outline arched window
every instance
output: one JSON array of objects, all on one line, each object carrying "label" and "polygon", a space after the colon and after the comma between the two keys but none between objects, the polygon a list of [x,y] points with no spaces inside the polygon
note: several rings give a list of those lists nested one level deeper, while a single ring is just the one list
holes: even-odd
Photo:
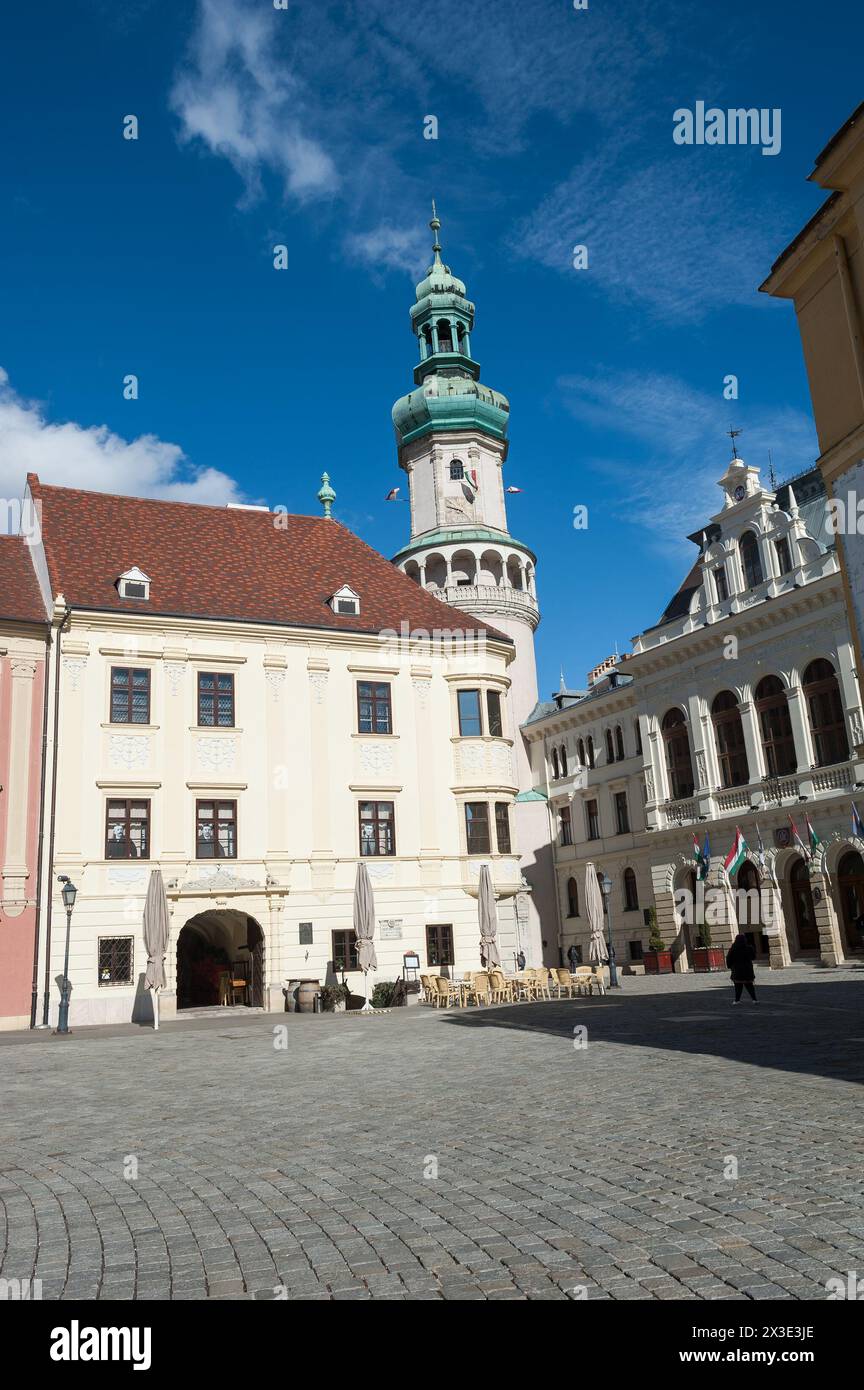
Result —
[{"label": "arched window", "polygon": [[578,739],[578,756],[580,765],[583,767],[587,766],[586,758],[585,745],[583,739]]},{"label": "arched window", "polygon": [[634,722],[634,731],[636,751],[638,755],[642,755],[643,751],[641,728],[640,722],[637,718]]},{"label": "arched window", "polygon": [[568,916],[573,917],[579,916],[578,895],[578,886],[575,878],[570,877],[567,882]]},{"label": "arched window", "polygon": [[551,758],[553,779],[558,779],[560,775],[559,768],[557,748],[553,747],[551,753]]},{"label": "arched window", "polygon": [[441,319],[437,323],[438,348],[439,352],[448,353],[453,351],[452,331],[452,327],[449,320]]},{"label": "arched window", "polygon": [[672,794],[672,798],[676,800],[693,796],[694,787],[688,730],[684,713],[679,709],[670,709],[664,717],[661,726],[666,752],[666,760]]},{"label": "arched window", "polygon": [[791,722],[785,689],[777,675],[763,677],[756,688],[755,697],[766,761],[769,775],[776,776],[788,775],[798,770]]},{"label": "arched window", "polygon": [[561,744],[559,757],[560,759],[561,777],[566,777],[568,772],[568,767],[566,747]]},{"label": "arched window", "polygon": [[458,459],[454,459],[450,463],[449,468],[450,480],[457,481],[464,479],[464,466],[462,461]]},{"label": "arched window", "polygon": [[630,911],[635,911],[639,908],[637,884],[634,870],[629,867],[624,870],[624,892],[625,910]]},{"label": "arched window", "polygon": [[595,754],[593,738],[590,734],[587,739],[587,747],[588,767],[593,770],[595,766]]},{"label": "arched window", "polygon": [[830,662],[824,659],[816,659],[805,669],[803,677],[803,685],[814,743],[817,765],[823,766],[846,760],[849,756],[849,746],[839,686],[834,668]]},{"label": "arched window", "polygon": [[605,735],[607,762],[612,764],[615,760],[615,753],[612,733],[611,729],[607,729]]},{"label": "arched window", "polygon": [[752,531],[747,531],[741,537],[739,543],[739,549],[746,587],[751,589],[763,583],[763,575],[758,543],[756,536]]},{"label": "arched window", "polygon": [[712,705],[712,714],[722,787],[727,788],[747,784],[750,779],[742,721],[736,697],[731,691],[724,691],[717,695]]}]

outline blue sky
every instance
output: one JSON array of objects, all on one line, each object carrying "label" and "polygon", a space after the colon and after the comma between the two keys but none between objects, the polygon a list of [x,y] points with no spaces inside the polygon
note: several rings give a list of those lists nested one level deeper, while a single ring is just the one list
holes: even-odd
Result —
[{"label": "blue sky", "polygon": [[[8,13],[0,66],[3,177],[0,186],[0,490],[15,497],[29,468],[45,481],[206,501],[249,500],[313,511],[322,470],[331,472],[339,517],[388,555],[407,539],[407,508],[382,501],[399,474],[389,410],[411,386],[415,352],[407,321],[415,280],[429,262],[429,198],[438,198],[445,259],[466,282],[478,312],[472,343],[486,383],[510,396],[512,419],[507,482],[525,489],[510,501],[510,530],[537,550],[543,622],[537,636],[541,692],[582,682],[588,668],[656,619],[693,558],[684,536],[716,509],[732,425],[746,461],[767,468],[769,449],[780,479],[807,466],[818,454],[793,310],[756,293],[776,256],[823,198],[806,180],[816,153],[861,99],[861,9],[853,0],[738,0],[725,4],[599,0],[576,12],[570,0],[292,1],[281,11],[269,0],[54,0]],[[773,158],[750,146],[678,147],[671,138],[675,108],[710,105],[782,109],[782,149]],[[740,400],[723,400],[723,377],[738,375]],[[572,247],[588,245],[589,269],[573,270]],[[589,529],[573,530],[573,506],[589,506]],[[273,245],[288,246],[288,270],[273,270]],[[138,375],[139,399],[123,400],[123,378]],[[138,117],[139,139],[123,140],[123,117]],[[423,139],[426,115],[438,116],[438,140]]]}]

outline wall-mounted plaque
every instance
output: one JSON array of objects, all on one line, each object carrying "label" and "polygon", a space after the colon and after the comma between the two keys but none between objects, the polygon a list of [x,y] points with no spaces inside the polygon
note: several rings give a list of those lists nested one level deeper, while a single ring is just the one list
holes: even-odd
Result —
[{"label": "wall-mounted plaque", "polygon": [[380,931],[380,936],[382,940],[402,939],[402,927],[403,923],[402,919],[381,919],[379,923]]},{"label": "wall-mounted plaque", "polygon": [[299,944],[304,945],[313,945],[313,924],[310,922],[301,922],[299,925]]}]

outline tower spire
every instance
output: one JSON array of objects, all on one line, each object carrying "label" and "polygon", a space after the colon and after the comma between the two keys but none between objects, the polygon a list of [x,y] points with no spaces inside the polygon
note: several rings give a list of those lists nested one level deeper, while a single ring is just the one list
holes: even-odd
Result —
[{"label": "tower spire", "polygon": [[441,225],[440,219],[438,218],[435,200],[433,197],[432,202],[432,218],[429,224],[430,228],[433,232],[434,239],[433,244],[433,254],[434,256],[433,267],[439,267],[443,268],[443,264],[441,260],[441,246],[438,235]]}]

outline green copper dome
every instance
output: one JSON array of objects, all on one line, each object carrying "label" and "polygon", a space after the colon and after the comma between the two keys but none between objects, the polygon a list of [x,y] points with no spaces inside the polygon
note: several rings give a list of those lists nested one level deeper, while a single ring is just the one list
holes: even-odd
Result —
[{"label": "green copper dome", "polygon": [[412,331],[417,340],[420,360],[414,371],[416,389],[397,401],[393,409],[393,419],[398,442],[404,444],[432,430],[461,430],[477,428],[499,439],[506,439],[509,411],[507,397],[479,383],[480,366],[471,355],[470,334],[474,324],[474,305],[467,297],[465,284],[442,261],[438,233],[441,225],[433,201],[433,217],[429,224],[434,234],[433,263],[416,288],[416,300],[410,311]]},{"label": "green copper dome", "polygon": [[504,395],[467,376],[431,374],[413,391],[399,399],[393,407],[392,416],[399,444],[404,444],[432,430],[463,430],[476,427],[500,439],[506,439],[509,419],[509,402]]}]

